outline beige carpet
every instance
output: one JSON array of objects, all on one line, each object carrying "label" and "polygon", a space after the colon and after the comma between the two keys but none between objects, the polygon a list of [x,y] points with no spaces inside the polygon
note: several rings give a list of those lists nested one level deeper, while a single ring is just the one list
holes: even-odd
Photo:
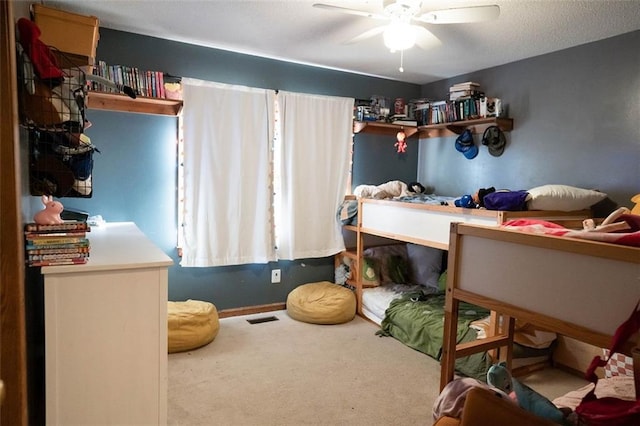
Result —
[{"label": "beige carpet", "polygon": [[[431,425],[431,406],[438,393],[440,371],[438,361],[405,346],[393,338],[375,336],[377,326],[359,317],[346,324],[329,326],[314,325],[291,320],[284,310],[270,313],[220,319],[220,332],[212,343],[197,350],[169,355],[168,418],[169,425]],[[545,395],[554,398],[583,385],[584,381],[553,370],[554,385],[547,384],[542,373],[537,374],[529,385],[545,387]],[[261,318],[274,315],[279,321],[250,324],[247,319]]]}]

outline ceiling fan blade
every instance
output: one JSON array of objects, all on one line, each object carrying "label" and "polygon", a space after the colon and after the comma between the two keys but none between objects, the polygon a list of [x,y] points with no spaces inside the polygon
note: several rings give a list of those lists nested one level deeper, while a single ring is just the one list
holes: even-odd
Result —
[{"label": "ceiling fan blade", "polygon": [[417,25],[413,25],[416,31],[416,45],[424,50],[428,50],[434,47],[438,46],[442,44],[440,40],[432,33],[425,28],[421,26]]},{"label": "ceiling fan blade", "polygon": [[360,10],[331,5],[318,3],[311,5],[316,8],[343,13],[365,17],[369,18],[385,20],[389,19],[387,16],[376,13]]},{"label": "ceiling fan blade", "polygon": [[500,13],[500,9],[498,5],[489,5],[487,6],[482,6],[459,8],[446,9],[429,12],[413,19],[430,24],[448,24],[481,22],[496,19]]},{"label": "ceiling fan blade", "polygon": [[351,44],[359,42],[375,36],[384,32],[387,27],[386,25],[381,25],[383,26],[378,26],[366,31],[351,39],[344,42],[342,44]]}]

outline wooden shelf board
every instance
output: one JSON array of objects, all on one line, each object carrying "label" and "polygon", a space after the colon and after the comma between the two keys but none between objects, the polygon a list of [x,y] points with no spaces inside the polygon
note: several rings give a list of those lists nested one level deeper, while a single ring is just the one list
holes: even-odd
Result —
[{"label": "wooden shelf board", "polygon": [[407,138],[408,138],[414,135],[418,132],[418,128],[415,126],[407,126],[375,121],[354,121],[354,134],[363,133],[383,135],[391,135],[395,136],[398,131],[403,130]]},{"label": "wooden shelf board", "polygon": [[179,114],[184,103],[180,100],[157,98],[139,97],[132,99],[126,95],[111,93],[93,91],[89,91],[87,97],[86,104],[89,109],[109,110],[126,112],[154,114],[175,116]]},{"label": "wooden shelf board", "polygon": [[484,118],[414,127],[374,121],[354,121],[354,126],[353,130],[355,134],[362,133],[385,135],[395,135],[398,131],[403,130],[408,138],[417,134],[419,138],[447,137],[460,135],[468,127],[474,134],[483,133],[487,127],[495,125],[499,127],[504,133],[513,130],[513,119],[508,118],[488,117]]},{"label": "wooden shelf board", "polygon": [[424,138],[441,137],[456,136],[462,133],[465,129],[469,128],[474,134],[483,133],[487,127],[495,125],[499,127],[503,132],[507,132],[513,130],[513,119],[507,118],[488,117],[478,119],[421,126],[418,127],[419,138]]}]

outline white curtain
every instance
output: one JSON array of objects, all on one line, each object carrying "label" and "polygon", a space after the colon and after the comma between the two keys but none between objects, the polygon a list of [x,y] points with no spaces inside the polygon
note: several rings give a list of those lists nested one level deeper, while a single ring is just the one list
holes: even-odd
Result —
[{"label": "white curtain", "polygon": [[281,187],[275,189],[277,195],[276,199],[278,247],[278,259],[294,259],[330,256],[344,249],[344,243],[340,227],[336,218],[336,211],[343,199],[348,175],[352,134],[354,99],[294,93],[280,91],[278,98],[281,121],[281,151],[280,163]]},{"label": "white curtain", "polygon": [[274,91],[222,84],[187,78],[183,78],[184,178],[184,214],[183,233],[184,241],[181,265],[198,267],[258,263],[265,263],[276,260],[273,226],[271,173],[270,169],[274,128]]}]

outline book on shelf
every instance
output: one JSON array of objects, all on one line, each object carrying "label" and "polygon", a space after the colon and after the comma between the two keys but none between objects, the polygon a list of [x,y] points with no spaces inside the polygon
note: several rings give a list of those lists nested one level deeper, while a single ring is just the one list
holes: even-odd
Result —
[{"label": "book on shelf", "polygon": [[27,223],[24,228],[25,232],[36,233],[43,233],[59,231],[83,231],[90,232],[90,227],[88,223],[83,221],[64,221],[63,223],[57,224],[47,224]]},{"label": "book on shelf", "polygon": [[[131,87],[137,95],[144,97],[161,98],[166,98],[164,86],[164,72],[158,71],[142,70],[136,67],[132,67],[123,65],[108,65],[105,61],[99,60],[98,66],[94,67],[93,74],[106,78],[117,84],[122,84]],[[104,92],[115,92],[115,90],[96,82],[92,82],[92,90]]]},{"label": "book on shelf", "polygon": [[86,253],[65,253],[43,254],[29,254],[27,260],[30,262],[42,261],[59,260],[82,259],[90,257],[87,251]]},{"label": "book on shelf", "polygon": [[85,253],[89,253],[90,249],[88,245],[83,246],[69,245],[61,245],[48,248],[40,248],[26,249],[28,256],[35,255],[61,254]]},{"label": "book on shelf", "polygon": [[55,243],[41,244],[38,242],[34,243],[26,240],[25,248],[28,252],[32,250],[58,250],[62,249],[83,248],[90,248],[90,244],[89,240],[85,238],[83,241],[69,242]]},{"label": "book on shelf", "polygon": [[65,259],[43,260],[31,262],[28,262],[28,266],[34,267],[51,266],[71,265],[75,265],[86,264],[88,261],[88,257],[83,258],[73,259]]},{"label": "book on shelf", "polygon": [[484,96],[484,93],[476,90],[458,90],[460,91],[450,92],[449,96],[449,100],[456,100],[464,98],[469,98],[480,97]]},{"label": "book on shelf", "polygon": [[417,126],[417,121],[415,120],[401,119],[399,120],[395,120],[390,123],[396,125],[409,126]]},{"label": "book on shelf", "polygon": [[36,240],[34,239],[42,240],[55,239],[65,237],[85,237],[87,232],[83,230],[79,231],[68,231],[46,232],[25,232],[25,238],[28,240]]},{"label": "book on shelf", "polygon": [[69,244],[82,244],[89,245],[89,240],[85,237],[76,236],[78,237],[62,237],[36,238],[26,239],[26,245],[33,248],[43,248],[50,247],[54,245]]},{"label": "book on shelf", "polygon": [[453,92],[463,90],[477,90],[480,86],[480,84],[475,82],[470,81],[468,82],[458,83],[451,86],[450,87],[450,92]]}]

